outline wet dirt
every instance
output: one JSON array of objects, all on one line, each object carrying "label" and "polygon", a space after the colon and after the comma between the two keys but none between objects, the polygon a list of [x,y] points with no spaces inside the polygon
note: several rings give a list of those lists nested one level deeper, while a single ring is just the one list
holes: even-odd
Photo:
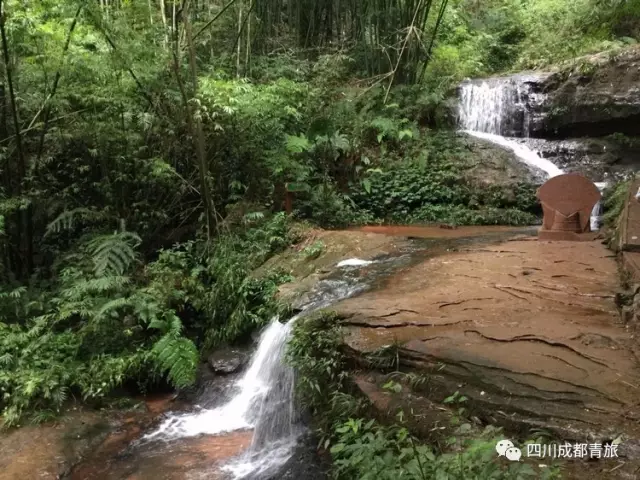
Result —
[{"label": "wet dirt", "polygon": [[26,425],[16,429],[0,432],[0,480],[43,480],[67,478],[74,468],[83,458],[120,450],[147,428],[160,413],[180,405],[174,401],[173,395],[160,395],[141,400],[137,407],[126,410],[93,410],[80,405],[70,406],[58,421],[37,425]]},{"label": "wet dirt", "polygon": [[412,226],[391,226],[367,226],[358,228],[357,231],[383,234],[387,236],[421,238],[456,238],[480,236],[484,236],[499,233],[507,233],[520,232],[524,229],[521,227],[497,226],[459,226],[453,227],[448,225]]}]

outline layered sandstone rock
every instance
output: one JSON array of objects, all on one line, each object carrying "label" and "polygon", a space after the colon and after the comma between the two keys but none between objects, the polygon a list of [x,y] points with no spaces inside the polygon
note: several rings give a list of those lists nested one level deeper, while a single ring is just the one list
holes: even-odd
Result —
[{"label": "layered sandstone rock", "polygon": [[397,275],[390,280],[387,288],[341,302],[335,308],[344,319],[349,334],[346,343],[355,356],[364,356],[385,346],[399,346],[399,360],[403,367],[429,376],[428,397],[436,401],[458,390],[469,398],[481,417],[489,423],[535,426],[554,429],[564,437],[580,438],[590,434],[603,435],[610,431],[639,430],[635,408],[640,380],[635,344],[620,321],[614,300],[618,277],[616,262],[601,243],[546,242],[531,240],[513,242],[436,257]]}]

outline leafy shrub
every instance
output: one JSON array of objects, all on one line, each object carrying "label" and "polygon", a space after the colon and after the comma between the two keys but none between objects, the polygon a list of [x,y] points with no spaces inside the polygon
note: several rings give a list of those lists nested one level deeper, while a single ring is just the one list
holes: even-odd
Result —
[{"label": "leafy shrub", "polygon": [[303,405],[321,420],[326,418],[327,412],[331,410],[332,396],[343,388],[346,377],[345,366],[345,359],[340,349],[342,337],[340,326],[336,315],[332,312],[323,311],[301,318],[294,324],[292,336],[287,349],[287,360],[296,370],[297,374],[296,387],[298,395]]},{"label": "leafy shrub", "polygon": [[619,182],[607,188],[604,193],[603,205],[604,213],[603,219],[606,226],[610,228],[616,228],[617,224],[622,212],[629,193],[629,189],[631,185],[631,180]]},{"label": "leafy shrub", "polygon": [[173,249],[161,251],[158,260],[147,267],[151,288],[181,314],[191,331],[192,336],[199,339],[201,347],[209,349],[221,343],[232,342],[244,339],[254,330],[264,325],[285,307],[274,300],[278,285],[288,278],[276,272],[257,279],[250,274],[272,255],[283,249],[291,243],[287,217],[281,213],[269,218],[246,219],[250,224],[245,230],[220,236],[213,247],[193,242],[188,242]]},{"label": "leafy shrub", "polygon": [[220,236],[212,248],[201,242],[190,242],[160,253],[158,260],[140,270],[137,250],[140,240],[134,233],[123,231],[108,235],[91,234],[83,238],[59,265],[59,279],[45,290],[37,291],[23,287],[0,292],[0,405],[5,425],[16,425],[26,417],[46,419],[58,412],[70,395],[77,395],[86,400],[99,400],[110,394],[115,388],[131,382],[138,382],[141,388],[166,378],[173,387],[182,388],[194,383],[199,354],[195,341],[202,347],[209,347],[243,338],[264,324],[283,307],[275,301],[276,286],[285,278],[275,272],[259,279],[251,276],[251,271],[274,253],[286,247],[290,241],[288,223],[284,213],[269,219],[250,214],[243,230]]},{"label": "leafy shrub", "polygon": [[488,426],[479,438],[461,441],[461,450],[455,453],[437,453],[430,447],[419,442],[405,426],[398,424],[384,427],[364,417],[370,412],[366,400],[359,400],[349,394],[349,374],[347,358],[342,349],[342,333],[339,320],[335,313],[324,311],[299,319],[295,325],[287,351],[287,358],[297,371],[296,390],[300,403],[311,411],[323,446],[330,449],[333,462],[333,477],[339,480],[364,479],[390,479],[404,478],[418,480],[457,478],[493,479],[554,478],[556,471],[552,468],[537,471],[524,462],[506,465],[496,461],[495,446],[501,431]]},{"label": "leafy shrub", "polygon": [[[138,237],[128,231],[108,235],[93,235],[79,245],[77,253],[68,256],[55,290],[40,292],[38,302],[30,302],[19,293],[4,296],[3,315],[10,325],[0,323],[0,356],[4,367],[0,376],[0,404],[3,409],[3,423],[12,426],[34,410],[58,411],[70,393],[77,392],[85,399],[100,399],[128,380],[152,381],[166,375],[170,383],[179,388],[194,382],[198,353],[193,342],[182,336],[182,323],[173,310],[154,295],[152,290],[137,286],[129,275],[137,257],[133,249]],[[7,318],[12,306],[15,312],[22,311],[29,314],[24,318]]]},{"label": "leafy shrub", "polygon": [[484,208],[474,209],[459,205],[425,205],[409,214],[407,223],[425,223],[440,222],[449,223],[457,225],[501,225],[524,226],[534,225],[539,222],[539,218],[533,214],[516,209],[504,209],[488,207]]},{"label": "leafy shrub", "polygon": [[298,216],[308,219],[325,228],[337,228],[374,222],[374,216],[367,211],[359,207],[352,199],[350,195],[339,193],[334,185],[330,183],[326,183],[318,186],[308,195],[301,198],[296,202],[297,212]]},{"label": "leafy shrub", "polygon": [[617,250],[618,246],[618,241],[620,233],[620,224],[625,203],[626,203],[632,183],[632,179],[619,182],[606,188],[603,194],[603,208],[604,212],[603,219],[607,232],[607,238],[610,248]]},{"label": "leafy shrub", "polygon": [[429,446],[419,443],[406,428],[400,426],[382,427],[373,420],[348,419],[335,427],[336,443],[330,448],[334,464],[334,475],[336,479],[385,480],[394,480],[398,478],[421,480],[458,478],[463,479],[492,479],[499,480],[533,478],[544,479],[557,478],[557,472],[553,469],[535,469],[525,462],[514,462],[507,465],[496,460],[495,445],[501,439],[499,430],[489,426],[485,430],[480,438],[465,442],[462,452],[437,454]]},{"label": "leafy shrub", "polygon": [[375,172],[368,176],[368,188],[361,188],[352,193],[353,200],[359,207],[371,211],[375,217],[384,219],[405,217],[422,206],[426,203],[443,204],[464,204],[468,202],[469,196],[469,191],[459,180],[459,173],[453,165],[430,165],[425,159],[414,161],[404,161],[387,168],[383,171]]}]

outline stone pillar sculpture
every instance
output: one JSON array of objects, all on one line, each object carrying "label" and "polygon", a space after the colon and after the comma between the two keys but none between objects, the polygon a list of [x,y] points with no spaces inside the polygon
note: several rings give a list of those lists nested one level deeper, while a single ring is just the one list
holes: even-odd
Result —
[{"label": "stone pillar sculpture", "polygon": [[563,174],[550,179],[538,189],[537,196],[541,203],[543,210],[543,225],[539,232],[539,238],[545,240],[562,240],[569,241],[590,240],[594,238],[590,228],[590,216],[594,206],[600,199],[601,195],[596,185],[584,176],[577,174]]}]

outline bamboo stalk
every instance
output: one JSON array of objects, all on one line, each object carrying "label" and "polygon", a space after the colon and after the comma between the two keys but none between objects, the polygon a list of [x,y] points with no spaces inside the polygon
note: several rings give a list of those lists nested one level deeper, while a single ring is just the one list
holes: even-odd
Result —
[{"label": "bamboo stalk", "polygon": [[236,70],[236,75],[239,79],[240,75],[240,64],[241,42],[241,37],[243,21],[242,20],[242,6],[239,7],[238,14],[238,24],[237,47]]},{"label": "bamboo stalk", "polygon": [[253,9],[254,3],[253,5],[253,0],[250,0],[250,3],[247,18],[247,35],[246,40],[245,63],[245,76],[249,76],[249,65],[251,45],[251,14]]},{"label": "bamboo stalk", "polygon": [[163,25],[164,35],[164,44],[165,50],[168,46],[169,41],[168,36],[168,25],[166,13],[165,0],[159,0],[161,16],[162,21]]}]

